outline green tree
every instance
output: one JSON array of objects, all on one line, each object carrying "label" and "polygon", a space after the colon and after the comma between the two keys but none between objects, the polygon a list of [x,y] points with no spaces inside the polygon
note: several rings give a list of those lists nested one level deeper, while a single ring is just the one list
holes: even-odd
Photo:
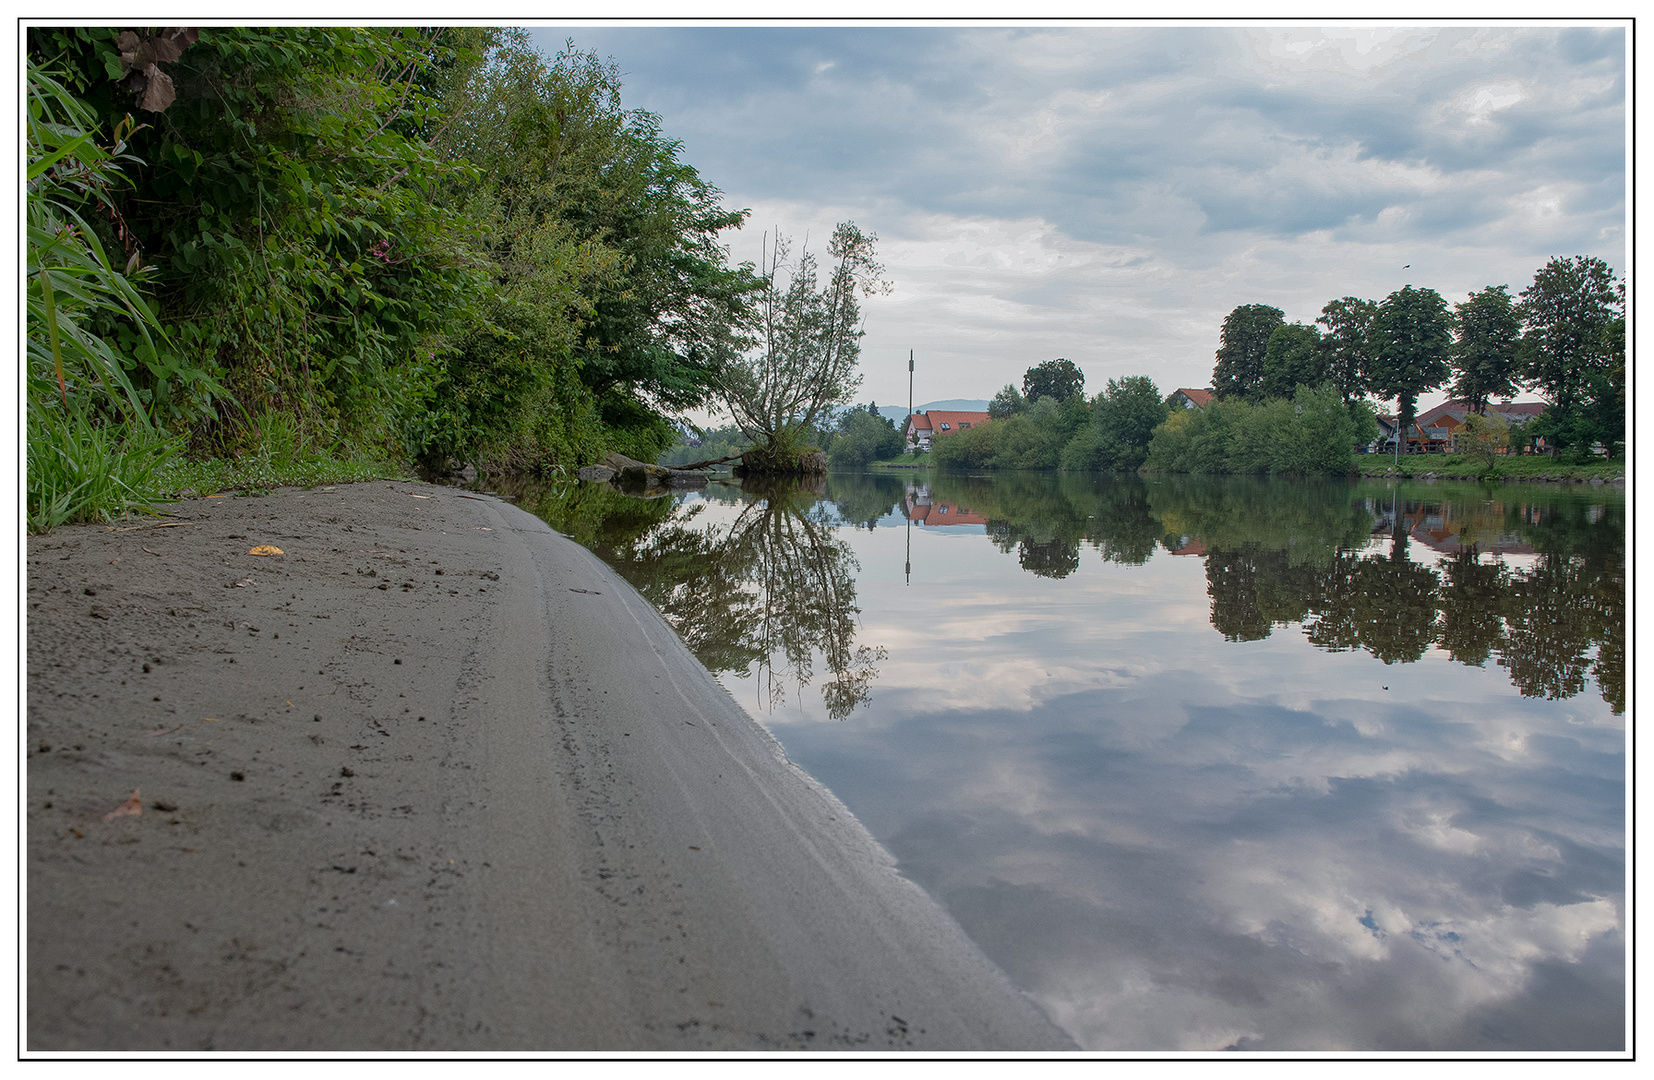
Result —
[{"label": "green tree", "polygon": [[[474,234],[455,201],[440,197],[468,171],[465,165],[434,150],[425,134],[454,119],[442,95],[448,73],[473,63],[487,43],[484,30],[377,27],[213,27],[167,65],[176,96],[154,123],[133,134],[131,147],[146,164],[132,173],[134,185],[114,200],[115,239],[138,265],[153,267],[149,287],[169,343],[124,342],[129,376],[157,420],[191,434],[198,449],[231,449],[255,431],[266,412],[294,417],[304,437],[326,445],[343,438],[390,453],[402,419],[420,409],[429,393],[444,335],[489,289],[475,254]],[[35,29],[30,32],[30,52],[60,57],[80,94],[112,125],[129,106],[124,90],[110,85],[120,72],[121,36],[115,28]]]},{"label": "green tree", "polygon": [[879,277],[884,269],[874,260],[876,239],[850,222],[839,223],[828,245],[832,262],[827,283],[819,285],[815,255],[805,249],[794,266],[788,262],[789,242],[779,235],[768,245],[763,272],[765,287],[759,299],[757,352],[727,356],[720,366],[720,396],[738,426],[758,444],[745,464],[760,471],[793,472],[799,469],[806,433],[832,407],[845,402],[861,382],[856,370],[863,330],[858,297],[889,291],[890,285]]},{"label": "green tree", "polygon": [[[997,427],[994,455],[989,464],[996,469],[1055,469],[1059,464],[1062,451],[1071,436],[1069,425],[1073,418],[1057,400],[1046,394],[1033,400],[1027,411],[1003,421],[995,421],[985,427],[991,430]],[[938,440],[939,445],[970,433],[962,433]]]},{"label": "green tree", "polygon": [[1357,424],[1351,410],[1343,401],[1336,387],[1328,382],[1317,386],[1299,384],[1292,398],[1292,419],[1278,431],[1278,440],[1270,461],[1269,472],[1305,475],[1340,475],[1351,471],[1355,446],[1358,440]]},{"label": "green tree", "polygon": [[1377,434],[1369,412],[1358,401],[1345,406],[1336,388],[1329,383],[1318,387],[1300,386],[1292,398],[1272,398],[1255,405],[1243,399],[1220,400],[1203,410],[1175,410],[1153,433],[1144,464],[1156,473],[1258,473],[1314,475],[1344,475],[1351,471],[1355,446]]},{"label": "green tree", "polygon": [[1085,376],[1076,365],[1064,358],[1045,361],[1026,370],[1023,381],[1022,394],[1030,404],[1042,397],[1050,397],[1061,403],[1083,393]]},{"label": "green tree", "polygon": [[1170,411],[1155,384],[1147,376],[1129,376],[1117,381],[1111,378],[1093,406],[1090,423],[1078,432],[1065,448],[1062,457],[1063,466],[1070,469],[1132,472],[1143,465],[1154,432],[1166,419]]},{"label": "green tree", "polygon": [[1417,289],[1409,285],[1388,296],[1380,305],[1374,325],[1377,348],[1372,381],[1373,392],[1397,401],[1402,438],[1415,421],[1418,396],[1440,386],[1450,373],[1447,361],[1452,346],[1451,319],[1445,300],[1432,288]]},{"label": "green tree", "polygon": [[1027,406],[1027,401],[1014,385],[1006,384],[994,397],[990,402],[987,411],[992,419],[1003,419],[1025,410]]},{"label": "green tree", "polygon": [[1517,349],[1521,336],[1521,324],[1506,286],[1489,286],[1480,292],[1472,292],[1465,302],[1454,306],[1455,341],[1451,351],[1454,376],[1450,389],[1452,396],[1465,401],[1474,413],[1485,414],[1489,399],[1495,395],[1508,396],[1515,391]]},{"label": "green tree", "polygon": [[1624,335],[1624,287],[1604,260],[1576,255],[1573,259],[1553,258],[1535,276],[1533,283],[1521,293],[1515,312],[1524,325],[1523,380],[1546,397],[1550,404],[1544,429],[1555,444],[1582,448],[1598,438],[1608,446],[1623,441]]},{"label": "green tree", "polygon": [[902,453],[903,443],[901,434],[890,420],[866,410],[857,408],[846,411],[840,421],[836,437],[832,440],[829,456],[830,464],[840,467],[861,467],[871,462],[895,457]]},{"label": "green tree", "polygon": [[1320,348],[1320,335],[1314,326],[1293,323],[1279,326],[1270,335],[1266,344],[1261,391],[1264,397],[1291,397],[1299,386],[1319,386],[1326,378],[1327,357]]},{"label": "green tree", "polygon": [[1319,343],[1324,359],[1326,377],[1336,385],[1346,404],[1367,394],[1374,355],[1373,326],[1379,304],[1352,296],[1347,296],[1326,304],[1316,322],[1326,328]]},{"label": "green tree", "polygon": [[[560,417],[590,412],[600,429],[599,442],[652,461],[673,436],[671,415],[710,403],[718,357],[739,338],[758,279],[745,268],[731,268],[718,235],[742,224],[745,214],[721,208],[720,193],[680,158],[681,146],[663,135],[659,116],[622,107],[620,77],[615,66],[570,45],[552,57],[541,54],[521,31],[501,31],[501,42],[464,88],[465,121],[443,129],[442,149],[479,166],[474,182],[460,189],[468,214],[482,225],[498,291],[522,310],[510,314],[488,307],[458,342],[450,379],[435,392],[438,409],[450,409],[488,387],[517,392],[517,401],[496,401],[496,415],[514,421],[510,441],[519,455],[590,458],[598,447],[524,437],[556,430]],[[496,370],[502,354],[517,359],[518,376]],[[563,385],[565,401],[546,396],[547,387]]]},{"label": "green tree", "polygon": [[1220,334],[1220,344],[1213,373],[1213,392],[1219,398],[1252,398],[1261,396],[1265,356],[1270,335],[1285,322],[1281,309],[1259,304],[1238,306],[1225,318]]}]

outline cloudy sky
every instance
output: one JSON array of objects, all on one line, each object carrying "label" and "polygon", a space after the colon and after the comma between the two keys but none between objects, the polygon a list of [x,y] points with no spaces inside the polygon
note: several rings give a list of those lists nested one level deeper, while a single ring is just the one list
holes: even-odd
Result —
[{"label": "cloudy sky", "polygon": [[1147,373],[1165,390],[1208,385],[1222,317],[1241,303],[1275,304],[1292,320],[1310,322],[1328,300],[1348,294],[1377,299],[1408,283],[1437,289],[1452,303],[1491,283],[1522,289],[1550,256],[1586,254],[1626,270],[1626,31],[1621,27],[1255,26],[875,27],[539,26],[532,33],[549,52],[566,38],[619,64],[626,105],[656,111],[690,163],[753,216],[730,244],[737,259],[756,258],[766,229],[823,244],[835,221],[850,219],[874,233],[895,292],[867,303],[861,400],[906,403],[908,349],[918,356],[916,400],[989,396],[1034,363],[1062,355],[1081,365],[1092,393],[1120,376]]}]

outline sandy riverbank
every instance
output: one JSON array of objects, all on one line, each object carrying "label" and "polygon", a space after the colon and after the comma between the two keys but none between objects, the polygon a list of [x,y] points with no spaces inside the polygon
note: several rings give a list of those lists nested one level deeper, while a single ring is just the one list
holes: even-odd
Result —
[{"label": "sandy riverbank", "polygon": [[[143,527],[76,526],[27,541],[26,975],[28,1050],[1000,1050],[1073,1048],[913,883],[830,793],[788,761],[635,592],[587,551],[506,502],[418,484],[381,483],[176,503],[175,516]],[[143,812],[111,816],[137,790]],[[268,543],[283,555],[248,555]]]}]

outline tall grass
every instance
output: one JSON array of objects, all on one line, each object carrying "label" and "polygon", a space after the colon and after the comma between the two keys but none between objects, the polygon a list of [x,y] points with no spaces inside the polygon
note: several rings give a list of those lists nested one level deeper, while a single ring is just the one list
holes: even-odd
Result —
[{"label": "tall grass", "polygon": [[155,427],[116,350],[94,326],[133,330],[135,339],[152,345],[161,332],[155,315],[138,289],[144,275],[136,252],[122,265],[115,264],[88,218],[104,211],[120,233],[108,191],[124,181],[120,168],[131,117],[119,125],[108,148],[98,142],[91,113],[53,75],[31,62],[28,69],[26,259],[26,521],[29,532],[43,532],[63,523],[108,518],[146,507],[160,495],[159,472],[177,450],[173,440]]},{"label": "tall grass", "polygon": [[82,413],[54,413],[31,406],[27,416],[26,525],[30,533],[43,533],[63,524],[114,518],[130,512],[147,510],[163,496],[163,470],[178,452],[178,441],[154,430],[123,433],[111,425],[96,423]]}]

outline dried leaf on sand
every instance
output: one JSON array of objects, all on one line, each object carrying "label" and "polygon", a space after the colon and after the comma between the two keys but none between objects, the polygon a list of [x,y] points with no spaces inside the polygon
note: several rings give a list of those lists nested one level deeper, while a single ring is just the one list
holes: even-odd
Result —
[{"label": "dried leaf on sand", "polygon": [[127,800],[109,813],[103,816],[102,821],[106,823],[116,818],[124,816],[137,816],[142,814],[142,807],[139,789],[135,788]]}]

